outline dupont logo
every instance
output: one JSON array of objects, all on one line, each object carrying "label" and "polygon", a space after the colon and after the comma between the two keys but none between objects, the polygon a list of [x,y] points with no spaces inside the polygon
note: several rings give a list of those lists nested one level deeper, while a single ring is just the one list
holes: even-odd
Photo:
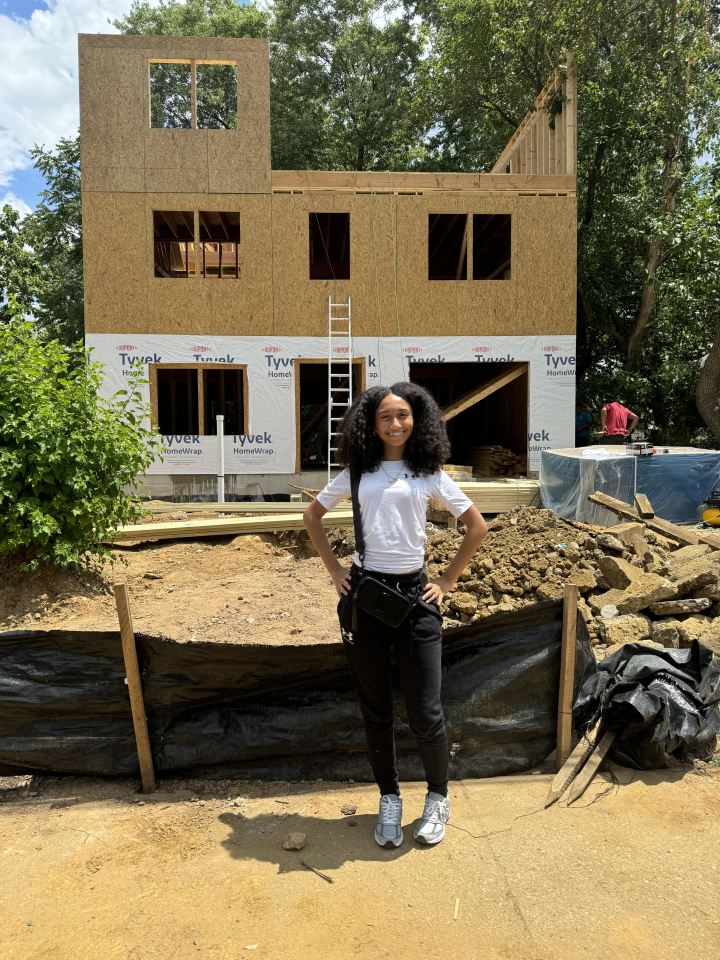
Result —
[{"label": "dupont logo", "polygon": [[552,353],[561,351],[559,345],[547,345],[543,347],[543,352],[548,353]]},{"label": "dupont logo", "polygon": [[486,353],[490,352],[492,348],[486,345],[478,345],[472,348],[472,352],[475,354],[479,354]]},{"label": "dupont logo", "polygon": [[282,348],[280,346],[272,345],[268,345],[263,348],[263,352],[268,353],[277,353],[282,352]]},{"label": "dupont logo", "polygon": [[197,354],[208,353],[212,351],[212,348],[210,346],[198,345],[196,346],[191,346],[190,350],[193,354]]},{"label": "dupont logo", "polygon": [[133,351],[137,349],[135,345],[127,344],[121,344],[116,346],[116,350],[120,352],[125,352],[125,353]]},{"label": "dupont logo", "polygon": [[422,347],[418,346],[406,346],[403,352],[406,354],[417,354],[422,352]]}]

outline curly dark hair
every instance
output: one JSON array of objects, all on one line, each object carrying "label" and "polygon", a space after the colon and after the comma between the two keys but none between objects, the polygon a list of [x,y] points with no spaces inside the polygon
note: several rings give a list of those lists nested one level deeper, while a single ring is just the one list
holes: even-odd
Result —
[{"label": "curly dark hair", "polygon": [[403,399],[410,405],[413,415],[414,427],[405,447],[403,460],[415,475],[428,475],[433,473],[446,462],[450,454],[450,445],[448,440],[446,426],[437,403],[428,391],[414,383],[400,382],[389,387],[379,386],[371,387],[356,397],[341,424],[341,433],[337,455],[339,463],[357,473],[377,470],[385,447],[375,431],[375,417],[378,406],[387,395],[393,394]]}]

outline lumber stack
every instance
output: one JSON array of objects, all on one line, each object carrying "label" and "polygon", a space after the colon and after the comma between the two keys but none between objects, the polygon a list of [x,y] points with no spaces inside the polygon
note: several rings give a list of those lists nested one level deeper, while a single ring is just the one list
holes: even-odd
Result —
[{"label": "lumber stack", "polygon": [[[538,481],[524,478],[517,479],[511,478],[505,478],[496,480],[458,482],[458,486],[482,513],[504,513],[516,507],[526,505],[540,505],[540,486]],[[430,506],[437,510],[442,510],[441,505],[431,501]]]},{"label": "lumber stack", "polygon": [[520,472],[523,466],[522,460],[511,450],[500,445],[483,445],[469,448],[466,458],[472,462],[473,471],[476,475],[488,477],[495,476],[504,476],[515,473]]},{"label": "lumber stack", "polygon": [[444,472],[448,474],[451,478],[457,482],[464,481],[473,481],[473,469],[472,465],[445,464],[443,467]]},{"label": "lumber stack", "polygon": [[[300,530],[304,528],[302,512],[298,512],[292,514],[243,517],[232,517],[217,519],[201,519],[129,525],[120,527],[112,540],[107,542],[115,544],[152,540],[160,540],[214,536],[224,536],[245,533],[253,534],[274,532],[286,530]],[[322,520],[323,525],[328,527],[352,525],[352,510],[337,508],[326,513]]]}]

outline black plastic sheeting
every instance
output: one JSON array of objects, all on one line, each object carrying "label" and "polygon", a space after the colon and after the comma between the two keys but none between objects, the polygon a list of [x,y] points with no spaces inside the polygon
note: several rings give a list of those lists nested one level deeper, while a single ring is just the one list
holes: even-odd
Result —
[{"label": "black plastic sheeting", "polygon": [[720,731],[720,665],[710,649],[695,641],[686,649],[652,648],[639,643],[628,644],[597,665],[597,672],[585,681],[574,704],[576,721],[587,723],[600,712],[603,729],[618,729],[610,756],[622,765],[643,769],[672,767],[696,757],[703,759],[712,754],[716,736]]},{"label": "black plastic sheeting", "polygon": [[[185,645],[163,638],[138,634],[136,638],[155,769],[160,774],[182,773],[276,779],[369,779],[361,718],[340,644],[264,646],[199,642]],[[119,633],[14,631],[0,635],[0,764],[15,770],[79,774],[136,775],[138,767]],[[562,611],[562,602],[553,602],[499,615],[446,633],[443,650],[443,698],[451,744],[451,776],[484,777],[531,769],[555,748]],[[422,772],[400,697],[396,702],[398,761],[402,778],[422,779]],[[580,621],[577,646],[576,689],[594,670],[594,656]]]}]

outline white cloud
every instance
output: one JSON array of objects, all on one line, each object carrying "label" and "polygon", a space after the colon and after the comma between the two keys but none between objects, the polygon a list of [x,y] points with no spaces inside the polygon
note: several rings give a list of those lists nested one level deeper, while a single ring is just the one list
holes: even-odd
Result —
[{"label": "white cloud", "polygon": [[22,218],[32,212],[31,207],[23,200],[15,195],[12,191],[7,191],[4,196],[0,197],[0,208],[6,205],[10,206],[18,212]]},{"label": "white cloud", "polygon": [[0,61],[3,75],[0,81],[0,187],[7,186],[14,172],[31,166],[28,151],[36,143],[52,146],[62,137],[75,136],[79,121],[77,70],[77,33],[115,33],[109,22],[129,12],[131,0],[45,0],[46,9],[38,9],[26,20],[0,15]]}]

